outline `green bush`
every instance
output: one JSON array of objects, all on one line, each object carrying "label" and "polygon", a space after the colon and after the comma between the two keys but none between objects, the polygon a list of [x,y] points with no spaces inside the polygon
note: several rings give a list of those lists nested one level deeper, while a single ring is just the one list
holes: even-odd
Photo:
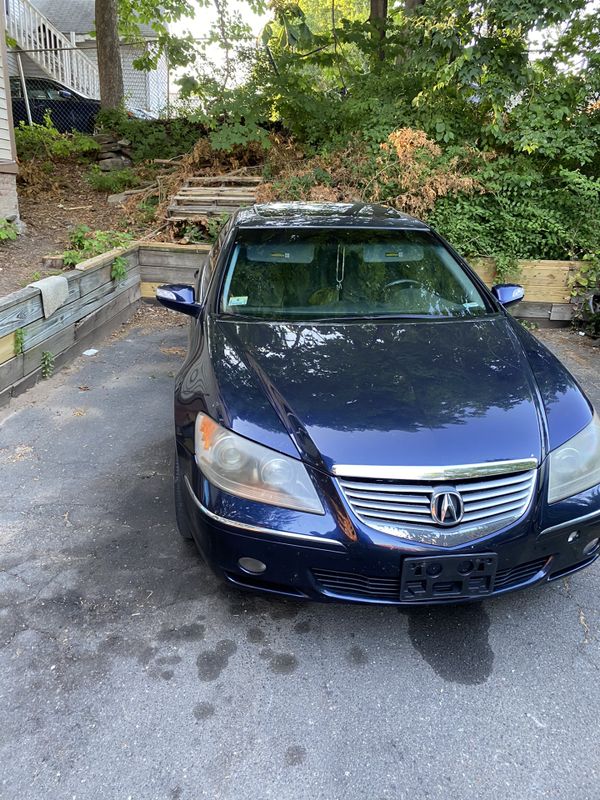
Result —
[{"label": "green bush", "polygon": [[119,170],[107,172],[101,171],[98,165],[94,165],[86,176],[86,180],[93,189],[99,192],[103,192],[112,194],[121,192],[127,189],[138,186],[140,182],[139,178],[132,170],[127,168]]},{"label": "green bush", "polygon": [[23,161],[35,159],[43,159],[49,161],[60,161],[75,157],[92,160],[98,152],[99,146],[93,138],[85,134],[75,131],[69,134],[60,134],[54,125],[48,112],[44,118],[44,124],[35,123],[28,125],[21,121],[15,129],[15,138],[18,157]]},{"label": "green bush", "polygon": [[205,128],[198,123],[184,118],[168,120],[144,120],[131,118],[124,111],[108,111],[104,110],[99,112],[96,121],[97,127],[101,130],[113,133],[131,142],[130,148],[134,162],[138,162],[157,158],[168,159],[188,153],[202,136],[206,134]]},{"label": "green bush", "polygon": [[133,240],[133,236],[127,232],[109,231],[94,231],[85,225],[79,225],[69,235],[70,247],[63,255],[65,266],[74,266],[85,260],[117,248],[127,247]]},{"label": "green bush", "polygon": [[0,243],[7,241],[12,241],[16,239],[18,234],[17,228],[15,224],[3,218],[0,218]]}]

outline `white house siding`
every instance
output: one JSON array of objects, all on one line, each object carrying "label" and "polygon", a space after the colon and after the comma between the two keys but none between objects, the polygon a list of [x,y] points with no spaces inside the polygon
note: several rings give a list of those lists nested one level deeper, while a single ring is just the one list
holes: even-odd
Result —
[{"label": "white house siding", "polygon": [[0,4],[0,217],[18,220],[19,213],[16,189],[16,153],[12,120],[12,110],[8,85],[7,56],[5,40],[4,7]]},{"label": "white house siding", "polygon": [[12,131],[9,122],[7,100],[7,94],[5,80],[5,71],[4,64],[0,62],[0,161],[14,161]]}]

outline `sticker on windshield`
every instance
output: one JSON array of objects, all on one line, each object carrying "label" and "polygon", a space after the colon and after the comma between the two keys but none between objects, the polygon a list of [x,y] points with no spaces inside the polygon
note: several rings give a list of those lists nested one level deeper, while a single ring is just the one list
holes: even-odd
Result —
[{"label": "sticker on windshield", "polygon": [[240,306],[247,305],[248,300],[248,296],[232,296],[229,300],[229,306]]}]

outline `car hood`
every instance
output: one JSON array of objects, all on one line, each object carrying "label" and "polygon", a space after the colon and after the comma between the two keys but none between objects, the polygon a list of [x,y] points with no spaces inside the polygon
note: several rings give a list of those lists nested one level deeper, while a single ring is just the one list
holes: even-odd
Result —
[{"label": "car hood", "polygon": [[293,441],[302,458],[329,472],[334,465],[429,466],[464,464],[542,456],[541,417],[533,376],[521,345],[505,316],[494,316],[477,320],[362,322],[339,324],[294,324],[209,320],[208,334],[222,417],[235,431],[286,452],[283,439]]}]

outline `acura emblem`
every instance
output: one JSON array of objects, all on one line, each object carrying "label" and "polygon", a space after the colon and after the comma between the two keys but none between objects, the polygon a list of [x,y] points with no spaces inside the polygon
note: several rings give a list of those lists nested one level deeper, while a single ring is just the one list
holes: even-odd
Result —
[{"label": "acura emblem", "polygon": [[461,496],[455,489],[446,487],[438,487],[433,492],[431,499],[431,514],[433,521],[439,525],[447,527],[458,524],[462,519],[464,512],[464,504]]}]

